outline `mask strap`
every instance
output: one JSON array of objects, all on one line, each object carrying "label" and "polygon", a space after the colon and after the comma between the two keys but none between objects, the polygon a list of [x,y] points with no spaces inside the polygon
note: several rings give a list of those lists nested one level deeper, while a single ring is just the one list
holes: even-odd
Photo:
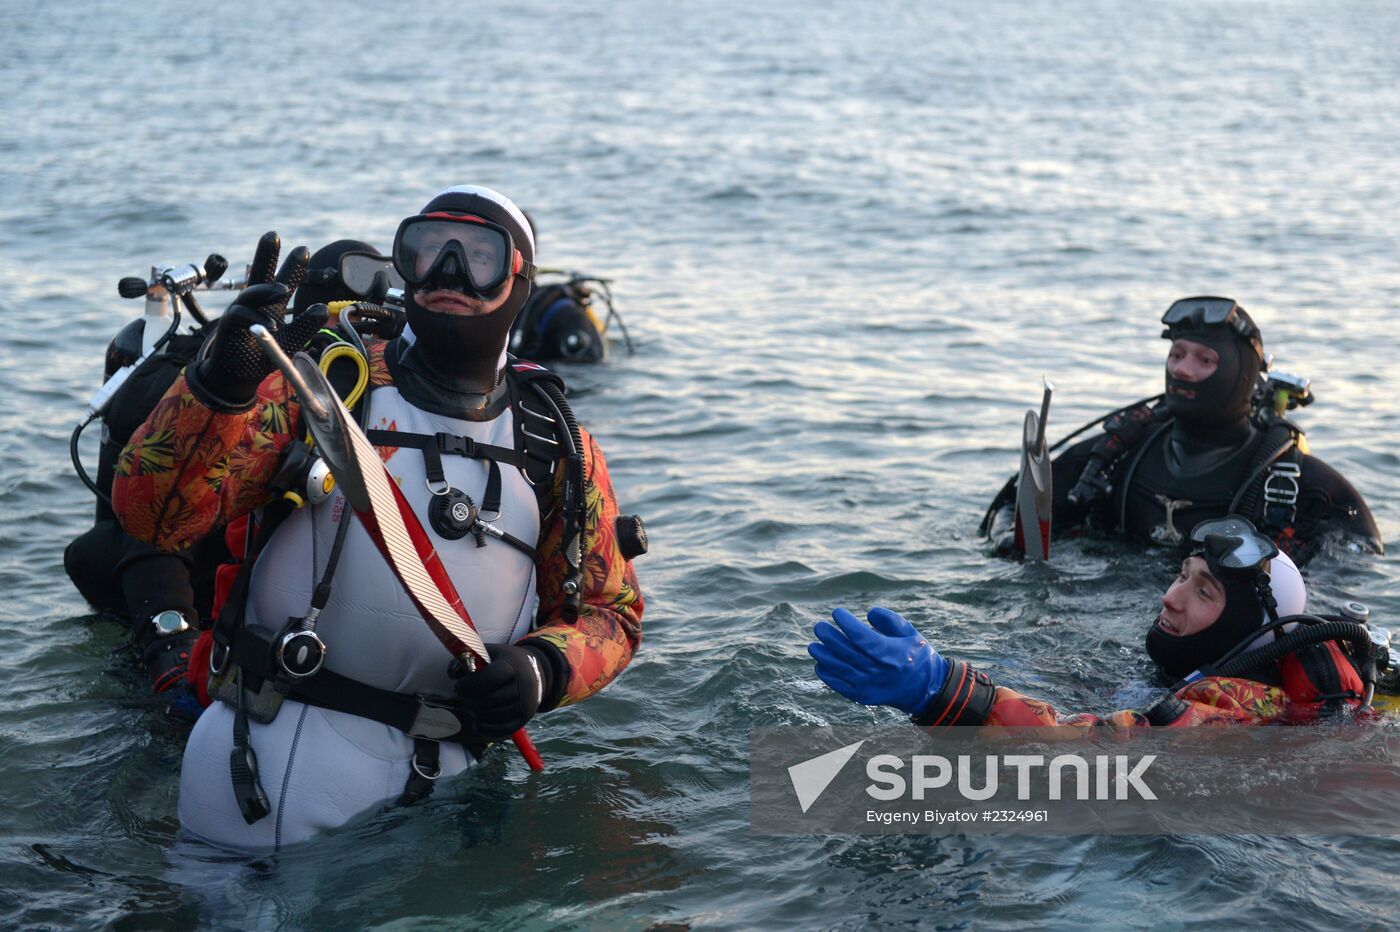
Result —
[{"label": "mask strap", "polygon": [[1254,580],[1254,586],[1257,598],[1272,622],[1279,622],[1278,607],[1277,602],[1272,592],[1271,585],[1271,578],[1268,572],[1261,571]]}]

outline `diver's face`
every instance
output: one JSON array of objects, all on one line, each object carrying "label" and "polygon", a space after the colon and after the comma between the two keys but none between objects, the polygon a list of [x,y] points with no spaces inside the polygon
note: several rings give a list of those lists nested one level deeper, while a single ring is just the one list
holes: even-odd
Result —
[{"label": "diver's face", "polygon": [[1210,377],[1217,369],[1220,359],[1217,351],[1203,344],[1185,339],[1175,339],[1171,345],[1167,361],[1167,372],[1172,378],[1187,382],[1199,382]]},{"label": "diver's face", "polygon": [[496,296],[488,300],[469,296],[455,290],[435,290],[424,293],[416,293],[414,297],[419,306],[434,312],[462,316],[479,316],[488,314],[503,306],[513,290],[514,275],[512,276]]},{"label": "diver's face", "polygon": [[1162,599],[1162,610],[1156,625],[1167,633],[1176,636],[1186,636],[1205,630],[1219,619],[1225,604],[1225,592],[1220,582],[1213,576],[1202,558],[1193,556],[1184,561],[1179,574]]}]

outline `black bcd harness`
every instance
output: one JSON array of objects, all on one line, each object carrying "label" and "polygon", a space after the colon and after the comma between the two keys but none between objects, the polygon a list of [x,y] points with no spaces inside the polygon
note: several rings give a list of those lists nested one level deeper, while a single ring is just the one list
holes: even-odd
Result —
[{"label": "black bcd harness", "polygon": [[[1275,539],[1294,523],[1300,490],[1298,478],[1301,474],[1299,441],[1304,434],[1299,427],[1284,417],[1268,412],[1256,417],[1255,423],[1261,434],[1248,474],[1235,493],[1225,514],[1238,514],[1250,519],[1267,536]],[[1159,425],[1137,444],[1124,450],[1107,468],[1110,472],[1126,459],[1128,464],[1114,490],[1117,506],[1118,532],[1127,533],[1128,524],[1129,492],[1138,468],[1149,449],[1174,423],[1169,419]]]},{"label": "black bcd harness", "polygon": [[[1234,494],[1226,513],[1247,516],[1268,536],[1275,539],[1294,523],[1301,486],[1299,482],[1302,430],[1291,421],[1268,410],[1255,414],[1254,423],[1262,434],[1247,477]],[[1135,442],[1122,447],[1109,456],[1093,454],[1083,471],[1095,473],[1091,484],[1111,493],[1119,532],[1126,533],[1130,489],[1139,466],[1148,451],[1173,424],[1171,417],[1159,420]],[[1016,480],[1014,475],[1001,490],[984,515],[978,533],[989,535],[998,511],[1014,501]],[[1123,471],[1116,482],[1108,481],[1121,467]],[[1120,409],[1104,418],[1126,410]]]}]

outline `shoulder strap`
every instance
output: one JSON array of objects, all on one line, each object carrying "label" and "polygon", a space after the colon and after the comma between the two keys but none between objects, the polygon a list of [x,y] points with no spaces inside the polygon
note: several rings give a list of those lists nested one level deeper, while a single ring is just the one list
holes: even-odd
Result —
[{"label": "shoulder strap", "polygon": [[1136,471],[1145,455],[1159,437],[1171,428],[1174,419],[1168,418],[1155,429],[1151,431],[1133,453],[1124,473],[1117,483],[1115,493],[1118,499],[1118,534],[1126,536],[1128,532],[1127,516],[1130,498],[1129,494]]},{"label": "shoulder strap", "polygon": [[1287,418],[1275,417],[1269,423],[1250,472],[1231,502],[1230,513],[1240,514],[1259,523],[1261,529],[1272,538],[1293,522],[1299,489],[1297,479],[1300,473],[1297,457],[1298,439],[1303,432]]},{"label": "shoulder strap", "polygon": [[250,542],[224,604],[214,623],[212,635],[216,654],[211,657],[211,666],[220,671],[227,662],[229,648],[244,620],[249,584],[255,562],[275,531],[294,510],[292,504],[284,499],[278,499],[264,507],[263,518]]},{"label": "shoulder strap", "polygon": [[546,511],[543,497],[549,493],[552,478],[559,462],[566,458],[566,444],[562,434],[575,432],[577,426],[566,400],[559,406],[566,422],[561,423],[550,400],[557,402],[564,398],[565,384],[557,374],[535,363],[512,359],[506,371],[510,386],[512,407],[516,411],[515,426],[517,448],[524,453],[526,477],[541,498],[542,514]]},{"label": "shoulder strap", "polygon": [[562,500],[557,504],[562,508],[564,521],[562,549],[569,570],[563,585],[565,594],[564,615],[571,622],[578,617],[582,596],[581,555],[586,552],[585,527],[584,453],[581,429],[565,397],[563,379],[537,363],[511,359],[506,376],[511,380],[512,402],[518,414],[516,420],[517,442],[526,452],[527,460],[534,462],[538,477],[531,476],[527,465],[527,477],[535,486],[542,518],[553,510],[554,503],[549,500],[555,467],[563,460],[565,469]]}]

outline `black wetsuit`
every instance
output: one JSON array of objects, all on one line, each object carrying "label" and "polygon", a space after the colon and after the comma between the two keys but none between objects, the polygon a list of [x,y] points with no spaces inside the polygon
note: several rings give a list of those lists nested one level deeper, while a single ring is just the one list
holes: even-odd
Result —
[{"label": "black wetsuit", "polygon": [[[1080,478],[1099,438],[1095,436],[1070,446],[1053,461],[1053,534],[1070,537],[1089,529],[1120,532],[1131,538],[1166,545],[1178,545],[1198,522],[1230,513],[1230,506],[1240,495],[1239,512],[1245,511],[1241,488],[1254,472],[1266,446],[1271,446],[1278,436],[1248,423],[1208,437],[1183,432],[1173,420],[1155,422],[1141,441],[1124,452],[1109,471],[1112,493],[1087,506],[1069,502],[1068,494]],[[1346,479],[1324,461],[1295,449],[1281,458],[1298,466],[1298,496],[1291,515],[1275,512],[1273,521],[1265,520],[1266,501],[1258,494],[1247,516],[1268,533],[1300,565],[1312,557],[1327,539],[1336,539],[1370,553],[1384,552],[1377,524],[1362,497]],[[1015,478],[998,495],[991,533],[995,541],[1011,528]]]}]

